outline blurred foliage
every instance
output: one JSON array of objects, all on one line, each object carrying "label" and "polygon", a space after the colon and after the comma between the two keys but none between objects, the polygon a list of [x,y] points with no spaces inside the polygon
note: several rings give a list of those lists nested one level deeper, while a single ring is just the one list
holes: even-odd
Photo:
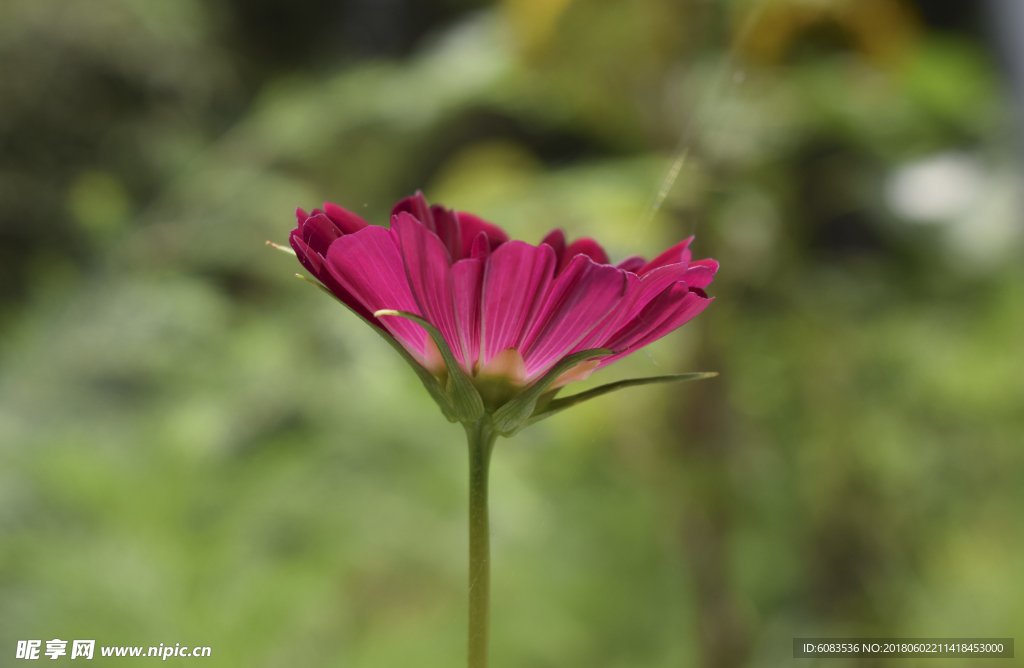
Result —
[{"label": "blurred foliage", "polygon": [[[694,323],[593,380],[714,368],[722,377],[678,390],[641,388],[594,402],[497,445],[492,480],[494,666],[788,665],[793,636],[1012,636],[1024,619],[1022,484],[1024,480],[1024,274],[1021,270],[1020,167],[1005,87],[973,23],[891,0],[708,2],[590,0],[414,3],[155,0],[10,0],[0,5],[0,643],[4,666],[18,638],[96,638],[99,645],[209,644],[214,666],[451,666],[462,662],[465,624],[466,462],[459,429],[444,422],[412,374],[375,335],[293,275],[299,265],[262,244],[286,239],[293,210],[331,199],[382,225],[392,202],[420,186],[434,200],[484,215],[534,243],[552,226],[600,238],[614,258],[657,250],[693,232],[698,254],[722,260],[714,305]],[[685,150],[679,180],[656,217],[646,214],[679,138]],[[965,194],[924,221],[905,205],[955,186]],[[950,182],[947,155],[974,177]]]}]

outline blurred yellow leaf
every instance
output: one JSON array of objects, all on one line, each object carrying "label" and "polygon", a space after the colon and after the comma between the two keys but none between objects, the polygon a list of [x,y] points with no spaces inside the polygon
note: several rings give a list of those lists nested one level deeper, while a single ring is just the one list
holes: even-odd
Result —
[{"label": "blurred yellow leaf", "polygon": [[543,47],[553,35],[558,21],[573,0],[504,0],[503,9],[508,18],[517,39],[522,47],[529,52]]}]

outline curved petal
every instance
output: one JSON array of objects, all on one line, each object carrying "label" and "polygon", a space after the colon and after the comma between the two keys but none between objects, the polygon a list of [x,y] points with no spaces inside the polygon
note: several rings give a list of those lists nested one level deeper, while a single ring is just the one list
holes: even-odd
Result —
[{"label": "curved petal", "polygon": [[475,241],[480,232],[485,232],[492,251],[509,240],[507,233],[499,227],[472,214],[451,210],[439,205],[430,206],[421,191],[417,191],[414,195],[400,200],[392,209],[393,216],[403,212],[408,213],[423,224],[428,230],[437,234],[449,253],[453,263],[470,256]]},{"label": "curved petal", "polygon": [[290,243],[300,262],[306,269],[341,301],[371,323],[378,326],[383,326],[373,315],[372,311],[368,309],[355,297],[341,285],[328,269],[324,258],[310,248],[297,235],[294,231],[290,238]]},{"label": "curved petal", "polygon": [[486,262],[489,257],[491,252],[490,241],[485,232],[480,231],[477,235],[470,248],[469,257]]},{"label": "curved petal", "polygon": [[647,260],[641,256],[635,255],[625,259],[616,265],[619,268],[636,274],[640,269],[646,265]]},{"label": "curved petal", "polygon": [[605,347],[622,352],[601,360],[602,367],[633,352],[664,336],[678,328],[700,313],[713,301],[689,289],[685,283],[679,282],[667,288],[654,299],[622,328],[607,340]]},{"label": "curved petal", "polygon": [[[655,298],[667,288],[675,283],[682,281],[691,289],[701,289],[700,294],[706,298],[703,289],[711,283],[718,266],[717,262],[710,260],[710,264],[684,263],[664,265],[645,274],[640,278],[638,288],[629,290],[631,291],[618,310],[619,319],[614,327],[609,329],[609,333],[614,332],[639,313]],[[605,345],[604,341],[590,341],[593,346]]]},{"label": "curved petal", "polygon": [[681,278],[690,288],[706,288],[713,280],[718,267],[718,263],[713,261],[714,265],[691,263]]},{"label": "curved petal", "polygon": [[632,316],[630,304],[634,302],[641,288],[641,279],[632,273],[626,272],[625,278],[627,284],[624,297],[614,309],[577,344],[573,348],[571,352],[577,352],[590,349],[603,347],[603,342],[612,334],[618,330],[622,323]]},{"label": "curved petal", "polygon": [[455,212],[438,205],[432,205],[430,210],[434,220],[436,233],[449,255],[451,262],[456,262],[464,257],[463,248],[463,237],[458,217]]},{"label": "curved petal", "polygon": [[555,263],[554,251],[547,244],[536,247],[521,241],[511,241],[498,247],[489,258],[484,273],[481,313],[481,365],[485,364],[507,348],[516,347],[525,325],[534,318],[553,278]]},{"label": "curved petal", "polygon": [[584,237],[575,241],[568,246],[562,260],[559,271],[562,271],[572,259],[581,254],[588,256],[596,263],[601,264],[609,264],[609,259],[605,251],[598,242],[591,238]]},{"label": "curved petal", "polygon": [[470,256],[472,246],[475,240],[481,232],[485,234],[489,244],[489,249],[493,251],[503,244],[509,241],[509,237],[503,229],[472,214],[464,212],[455,212],[462,231],[462,257]]},{"label": "curved petal", "polygon": [[520,337],[519,348],[523,353],[529,375],[534,377],[544,372],[564,356],[601,322],[620,302],[626,293],[628,285],[627,273],[614,267],[595,263],[586,255],[579,255],[572,259],[564,272],[553,283],[543,307],[529,330]]},{"label": "curved petal", "polygon": [[432,232],[436,232],[436,228],[431,208],[421,191],[417,190],[414,195],[404,198],[394,205],[391,212],[391,216],[393,217],[403,212],[410,214]]},{"label": "curved petal", "polygon": [[464,367],[468,374],[473,375],[480,357],[480,309],[483,269],[484,264],[480,259],[470,258],[459,261],[452,265],[451,272],[456,322],[462,348],[465,352]]},{"label": "curved petal", "polygon": [[[299,219],[298,226],[289,234],[289,242],[302,266],[307,270],[340,300],[370,322],[378,326],[382,325],[365,306],[342,286],[329,271],[325,263],[325,257],[331,243],[341,236],[341,232],[334,227],[332,222],[322,215],[311,217],[300,209],[296,211]],[[309,238],[313,246],[303,238]],[[313,220],[313,218],[322,218],[325,220]]]},{"label": "curved petal", "polygon": [[555,251],[555,256],[558,264],[561,264],[565,255],[567,244],[564,231],[556,228],[546,235],[540,243],[548,245]]},{"label": "curved petal", "polygon": [[606,347],[606,340],[633,318],[663,291],[686,275],[687,268],[686,264],[672,264],[658,268],[640,278],[631,273],[627,273],[629,284],[626,296],[601,326],[595,328],[592,333],[577,345],[576,349],[582,350],[593,347]]},{"label": "curved petal", "polygon": [[689,263],[692,258],[692,252],[688,249],[694,238],[690,236],[662,253],[642,267],[637,273],[641,276],[659,267],[671,264]]},{"label": "curved petal", "polygon": [[628,305],[628,312],[624,313],[625,319],[634,317],[654,299],[672,285],[683,279],[687,274],[688,268],[687,264],[672,264],[659,267],[643,275],[640,279],[640,286]]},{"label": "curved petal", "polygon": [[418,314],[439,330],[459,363],[464,366],[466,357],[457,325],[453,297],[451,266],[447,249],[439,238],[408,213],[402,212],[392,218],[391,229],[398,239],[409,287],[419,308]]},{"label": "curved petal", "polygon": [[[355,234],[342,236],[332,244],[326,257],[326,265],[333,277],[366,309],[372,313],[384,309],[391,309],[418,313],[416,302],[411,292],[400,252],[389,231],[377,226],[370,226]],[[386,316],[379,319],[382,324],[408,350],[425,364],[428,334],[418,325],[401,317]]]},{"label": "curved petal", "polygon": [[344,234],[327,215],[320,213],[315,213],[300,224],[299,228],[301,238],[309,247],[322,256],[325,256],[332,242]]},{"label": "curved petal", "polygon": [[325,271],[323,256],[312,249],[302,240],[300,230],[297,228],[290,233],[289,238],[289,242],[301,264],[317,278],[320,279],[320,274]]},{"label": "curved petal", "polygon": [[326,202],[324,205],[324,212],[344,234],[354,234],[368,226],[368,223],[358,215],[332,203]]}]

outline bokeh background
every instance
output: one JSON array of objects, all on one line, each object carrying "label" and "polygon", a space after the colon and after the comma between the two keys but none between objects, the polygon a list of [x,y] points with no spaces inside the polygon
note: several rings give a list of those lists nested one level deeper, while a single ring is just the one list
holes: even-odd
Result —
[{"label": "bokeh background", "polygon": [[[431,200],[479,213],[533,243],[554,226],[602,240],[614,258],[653,253],[692,233],[697,254],[722,261],[712,308],[681,331],[598,375],[591,384],[629,376],[716,369],[721,377],[684,386],[638,388],[597,400],[499,443],[493,460],[493,666],[570,668],[790,666],[793,636],[1018,636],[1024,622],[1024,222],[1017,86],[1024,22],[1018,2],[855,0],[3,0],[0,20],[0,665],[13,665],[17,639],[95,638],[98,645],[209,644],[208,666],[449,667],[464,663],[467,465],[462,430],[446,421],[392,350],[331,300],[293,277],[299,264],[263,245],[286,240],[295,209],[333,200],[382,225],[393,202],[421,187]],[[677,183],[656,216],[647,213],[674,156],[685,154]]]}]

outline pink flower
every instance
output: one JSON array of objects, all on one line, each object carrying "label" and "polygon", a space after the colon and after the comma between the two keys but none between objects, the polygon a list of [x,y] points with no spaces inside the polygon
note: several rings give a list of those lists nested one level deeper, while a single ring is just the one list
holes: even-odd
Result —
[{"label": "pink flower", "polygon": [[511,437],[524,428],[584,402],[627,387],[710,378],[716,373],[683,373],[617,381],[556,399],[560,387],[643,347],[682,326],[711,303],[704,290],[712,281],[719,264],[711,259],[692,261],[689,237],[650,261],[634,255],[613,266],[599,243],[587,237],[568,244],[561,229],[549,233],[538,246],[511,240],[502,229],[473,215],[429,205],[420,192],[393,207],[390,229],[372,226],[353,213],[329,203],[310,214],[297,210],[298,226],[290,233],[290,243],[301,264],[321,282],[317,284],[366,320],[407,361],[448,420],[464,425],[469,449],[469,583],[469,666],[487,666],[490,560],[487,479],[491,452],[498,436]]},{"label": "pink flower", "polygon": [[383,309],[416,313],[439,330],[464,374],[480,389],[494,382],[519,388],[531,384],[570,354],[597,348],[612,350],[613,354],[583,362],[555,379],[552,389],[582,378],[670,333],[700,313],[712,301],[705,292],[719,266],[714,259],[692,261],[691,236],[649,261],[635,255],[613,266],[601,246],[590,237],[567,244],[562,230],[552,231],[537,245],[511,240],[502,229],[471,214],[428,205],[421,192],[398,203],[393,209],[390,229],[369,225],[354,213],[329,203],[309,214],[298,209],[298,223],[289,240],[303,266],[345,304],[388,333],[423,366],[438,377],[445,374],[445,365],[437,345],[425,329],[406,317],[373,315]]}]

